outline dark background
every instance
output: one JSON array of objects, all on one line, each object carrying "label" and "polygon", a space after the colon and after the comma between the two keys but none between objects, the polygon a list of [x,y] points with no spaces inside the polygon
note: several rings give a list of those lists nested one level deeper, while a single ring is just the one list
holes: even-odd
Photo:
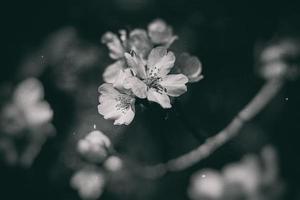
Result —
[{"label": "dark background", "polygon": [[[199,57],[203,65],[205,79],[191,86],[188,94],[181,98],[186,116],[184,117],[205,133],[205,137],[212,135],[224,127],[237,112],[247,103],[264,82],[256,73],[254,52],[257,47],[275,37],[292,36],[300,36],[300,4],[296,1],[227,1],[195,0],[191,1],[177,0],[162,1],[158,0],[112,0],[108,1],[98,0],[69,0],[31,1],[9,1],[2,5],[1,41],[2,53],[0,72],[1,85],[8,82],[15,84],[21,80],[18,71],[26,56],[40,48],[44,40],[52,33],[67,26],[73,26],[78,32],[79,38],[107,53],[105,48],[100,42],[101,35],[109,30],[116,31],[121,28],[131,29],[137,27],[146,27],[149,22],[157,18],[162,18],[172,25],[180,40],[174,44],[174,49],[189,52]],[[191,173],[203,167],[221,168],[226,163],[239,159],[245,153],[258,151],[263,144],[272,143],[279,152],[281,172],[281,176],[288,186],[284,199],[299,199],[300,162],[299,158],[300,110],[299,80],[288,84],[266,109],[243,129],[241,138],[237,138],[220,149],[209,158],[186,171],[167,175],[161,180],[150,183],[131,177],[127,181],[133,184],[133,190],[144,194],[143,199],[186,199],[186,187]],[[51,82],[52,75],[46,72],[40,78],[45,85],[46,97],[55,111],[54,124],[57,129],[57,137],[49,139],[31,168],[8,167],[1,163],[0,172],[0,199],[6,200],[17,199],[77,199],[77,195],[69,186],[69,181],[72,171],[61,161],[64,154],[69,151],[70,132],[75,130],[84,108],[79,108],[73,96],[60,89]],[[134,123],[126,129],[116,145],[118,150],[146,163],[153,163],[171,158],[181,154],[200,143],[192,135],[184,136],[174,119],[162,120],[165,116],[157,106],[137,114]],[[92,72],[92,80],[86,81],[101,85],[101,73],[110,60],[104,53],[99,62],[99,67]],[[107,199],[120,199],[107,190],[102,198]],[[104,129],[110,130],[111,123],[107,122]],[[146,191],[136,185],[142,185],[147,188],[152,188]],[[100,115],[92,120],[102,120]],[[263,132],[263,136],[253,132]],[[151,145],[143,146],[150,141]],[[140,137],[140,132],[146,133]],[[97,97],[91,101],[98,101]],[[241,144],[243,140],[247,144]]]}]

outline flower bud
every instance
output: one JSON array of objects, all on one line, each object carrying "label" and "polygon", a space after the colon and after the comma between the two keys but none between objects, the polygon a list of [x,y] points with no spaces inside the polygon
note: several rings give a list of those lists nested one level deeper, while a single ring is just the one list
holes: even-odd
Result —
[{"label": "flower bud", "polygon": [[202,71],[202,65],[200,61],[196,56],[192,56],[187,53],[182,53],[177,60],[175,64],[175,70],[179,73],[181,73],[188,77],[190,83],[191,82],[197,82],[203,78]]},{"label": "flower bud", "polygon": [[285,39],[269,45],[264,48],[261,52],[259,56],[259,75],[266,79],[277,78],[281,78],[294,79],[298,77],[300,73],[299,67],[300,55],[299,41],[291,39]]},{"label": "flower bud", "polygon": [[102,162],[106,159],[110,152],[111,148],[111,143],[108,137],[98,130],[97,130],[90,132],[87,136],[79,141],[77,147],[79,153],[86,159],[91,162],[97,163],[101,163]]},{"label": "flower bud", "polygon": [[100,171],[93,168],[87,168],[76,172],[71,179],[71,186],[78,191],[79,196],[83,199],[88,200],[93,200],[98,199],[101,195],[103,191],[105,184],[105,178],[104,174]]},{"label": "flower bud", "polygon": [[204,169],[206,170],[201,170],[201,171],[192,176],[191,181],[190,188],[189,186],[188,193],[189,197],[194,200],[202,199],[219,200],[223,196],[224,190],[224,185],[225,187],[224,181],[222,176],[219,172],[209,169]]},{"label": "flower bud", "polygon": [[106,169],[113,172],[118,171],[123,167],[123,163],[121,159],[119,157],[115,156],[110,156],[104,163],[104,165],[105,169]]}]

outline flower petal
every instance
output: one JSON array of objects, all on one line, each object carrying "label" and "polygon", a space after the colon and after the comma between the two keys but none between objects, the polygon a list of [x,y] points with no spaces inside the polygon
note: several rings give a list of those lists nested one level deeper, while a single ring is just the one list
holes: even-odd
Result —
[{"label": "flower petal", "polygon": [[146,98],[147,94],[147,86],[144,82],[139,79],[135,77],[130,77],[129,79],[128,77],[127,85],[124,86],[125,88],[130,89],[133,93],[135,95],[140,98]]},{"label": "flower petal", "polygon": [[139,77],[144,79],[145,77],[146,79],[146,71],[145,64],[142,58],[134,53],[134,50],[132,54],[126,53],[124,55],[127,63],[129,67],[133,69],[137,75]]},{"label": "flower petal", "polygon": [[109,83],[113,83],[117,77],[120,71],[125,68],[125,62],[122,58],[121,60],[119,60],[108,66],[107,67],[104,72],[103,74],[103,78],[105,82]]},{"label": "flower petal", "polygon": [[114,88],[112,84],[108,83],[105,83],[101,85],[98,89],[98,90],[100,94],[109,96],[113,98],[119,95],[120,93]]},{"label": "flower petal", "polygon": [[193,56],[191,56],[187,53],[182,53],[177,60],[176,67],[177,67],[177,71],[185,75],[189,78],[189,82],[196,82],[202,79],[203,77],[203,75],[201,75],[202,69],[202,65],[200,61],[197,57]]},{"label": "flower petal", "polygon": [[102,40],[102,43],[106,44],[110,52],[109,54],[112,59],[118,59],[123,57],[125,51],[121,42],[117,35],[111,32],[106,32],[102,37],[101,42]]},{"label": "flower petal", "polygon": [[134,51],[140,56],[143,58],[146,58],[152,48],[152,45],[149,39],[146,31],[142,29],[134,29],[134,30],[130,32],[129,37],[127,41],[127,43],[129,50],[133,50]]},{"label": "flower petal", "polygon": [[121,93],[112,86],[112,84],[104,84],[99,87],[99,92],[102,94],[99,96],[99,100],[100,104],[98,106],[98,112],[102,115],[103,115],[105,119],[110,119],[115,120],[114,124],[121,125],[119,124],[124,124],[128,125],[133,120],[134,114],[134,108],[135,98],[129,95]]},{"label": "flower petal", "polygon": [[98,110],[100,114],[104,116],[105,119],[110,119],[114,120],[114,124],[116,125],[120,125],[123,124],[127,125],[131,123],[134,117],[134,112],[133,105],[132,105],[127,108],[119,109],[120,107],[120,102],[118,102],[114,99],[108,98],[104,98],[102,102],[98,106]]},{"label": "flower petal", "polygon": [[156,19],[158,20],[155,20],[148,25],[148,30],[149,36],[151,40],[154,44],[167,45],[168,48],[174,41],[178,37],[173,35],[173,31],[171,27],[166,24],[166,22],[160,19]]},{"label": "flower petal", "polygon": [[187,91],[187,88],[185,84],[188,82],[188,78],[185,75],[181,74],[171,74],[173,75],[168,75],[163,78],[159,83],[162,87],[166,89],[168,91],[166,92],[169,96],[173,96],[176,97],[181,95]]},{"label": "flower petal", "polygon": [[147,64],[148,70],[148,76],[155,76],[162,77],[168,74],[174,65],[175,59],[175,55],[170,50],[169,53],[165,47],[157,47],[153,49],[152,50],[149,55]]},{"label": "flower petal", "polygon": [[148,91],[147,95],[147,99],[150,101],[156,102],[162,106],[164,108],[171,108],[170,99],[167,94],[163,93],[160,93],[155,90],[156,89],[150,88]]},{"label": "flower petal", "polygon": [[126,93],[128,93],[128,89],[129,90],[136,96],[140,98],[146,98],[147,88],[146,84],[138,78],[134,76],[133,77],[133,73],[131,69],[124,69],[126,70],[121,70],[117,79],[113,85],[116,88],[121,91],[123,91]]},{"label": "flower petal", "polygon": [[131,109],[131,108],[126,111],[128,112],[125,112],[122,116],[115,120],[114,125],[123,125],[121,124],[129,125],[132,121],[134,118],[135,114],[134,109]]}]

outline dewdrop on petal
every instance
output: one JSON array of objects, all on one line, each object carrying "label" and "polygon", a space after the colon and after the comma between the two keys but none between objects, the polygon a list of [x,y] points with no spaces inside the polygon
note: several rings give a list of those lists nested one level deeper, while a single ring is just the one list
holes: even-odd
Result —
[{"label": "dewdrop on petal", "polygon": [[78,152],[86,159],[92,162],[96,163],[100,163],[104,161],[108,156],[110,154],[111,146],[111,142],[108,137],[98,130],[93,130],[95,131],[90,132],[87,136],[79,141],[77,147]]},{"label": "dewdrop on petal", "polygon": [[189,188],[188,189],[188,196],[193,200],[201,200],[199,199],[208,200],[206,199],[213,200],[219,200],[223,196],[225,184],[222,175],[218,172],[210,169],[206,169],[198,172],[192,176]]},{"label": "dewdrop on petal", "polygon": [[78,195],[84,200],[95,200],[99,198],[103,192],[104,188],[106,182],[104,174],[99,170],[92,168],[85,168],[87,169],[82,169],[78,171],[72,176],[70,184],[71,184],[72,188],[73,188],[78,191]]}]

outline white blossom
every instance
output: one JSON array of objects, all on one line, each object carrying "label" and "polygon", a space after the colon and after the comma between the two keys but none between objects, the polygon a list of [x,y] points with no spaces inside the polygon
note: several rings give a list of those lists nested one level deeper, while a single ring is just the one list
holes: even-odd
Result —
[{"label": "white blossom", "polygon": [[120,38],[117,34],[110,32],[106,32],[101,39],[102,43],[106,44],[109,50],[109,55],[115,62],[109,65],[105,70],[103,74],[103,78],[105,82],[109,83],[113,83],[116,79],[120,70],[127,68],[125,60],[125,53],[133,51],[139,56],[144,59],[147,58],[151,50],[155,45],[165,46],[167,49],[178,37],[173,35],[172,28],[162,20],[158,19],[149,24],[147,31],[143,29],[134,29],[128,33],[124,30],[119,30]]},{"label": "white blossom", "polygon": [[100,104],[98,106],[98,112],[102,115],[103,115],[105,119],[110,119],[114,120],[114,124],[117,125],[125,124],[126,125],[130,124],[134,117],[135,113],[135,106],[134,108],[135,98],[132,96],[124,92],[123,93],[113,87],[113,85],[108,83],[107,83],[100,85],[99,90],[100,94],[99,99]]},{"label": "white blossom", "polygon": [[[126,60],[128,64],[132,70],[136,78],[127,79],[134,83],[131,88],[132,92],[137,96],[141,98],[146,98],[150,101],[156,102],[160,104],[163,108],[170,108],[171,106],[170,100],[169,96],[176,97],[181,95],[187,91],[186,84],[188,82],[188,78],[182,74],[169,74],[174,65],[175,60],[175,56],[171,51],[167,51],[166,47],[157,47],[152,49],[148,57],[147,61],[145,61],[135,53],[131,54],[125,53]],[[126,85],[130,85],[130,83],[125,83]]]},{"label": "white blossom", "polygon": [[141,57],[147,56],[152,47],[152,45],[149,39],[146,31],[141,29],[135,29],[130,32],[128,38],[126,31],[121,30],[121,39],[117,35],[111,32],[106,32],[102,38],[102,43],[106,44],[110,52],[109,55],[115,62],[108,66],[105,70],[103,74],[103,78],[105,82],[109,83],[113,83],[115,81],[119,71],[126,68],[126,64],[124,58],[124,53],[127,52],[134,51],[138,53]]}]

